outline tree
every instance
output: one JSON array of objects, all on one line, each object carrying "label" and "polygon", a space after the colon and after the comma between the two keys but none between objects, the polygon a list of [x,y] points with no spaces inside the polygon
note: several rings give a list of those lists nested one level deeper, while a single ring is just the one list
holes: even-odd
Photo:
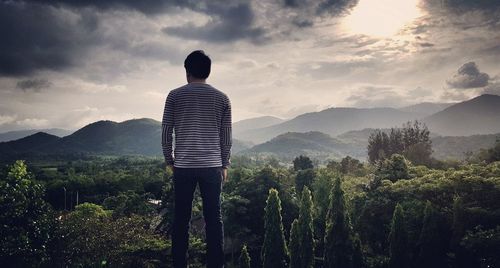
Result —
[{"label": "tree", "polygon": [[406,159],[401,155],[397,154],[393,154],[389,159],[384,160],[377,165],[377,169],[375,173],[376,176],[381,179],[386,179],[390,180],[394,182],[401,179],[409,179],[408,165]]},{"label": "tree", "polygon": [[353,263],[352,267],[355,268],[361,268],[365,267],[365,262],[361,244],[359,237],[356,237],[354,240],[354,247],[353,258],[352,263]]},{"label": "tree", "polygon": [[296,175],[295,178],[295,188],[297,193],[301,193],[303,190],[304,186],[311,187],[311,185],[315,177],[315,171],[312,169],[307,169],[303,170],[299,170]]},{"label": "tree", "polygon": [[52,211],[49,205],[43,200],[44,192],[44,188],[39,184],[33,181],[34,177],[28,170],[24,161],[18,160],[9,169],[7,176],[0,181],[0,263],[5,266],[22,267],[32,267],[48,261],[48,257],[47,248],[50,240],[52,227],[54,226]]},{"label": "tree", "polygon": [[323,170],[320,170],[317,177],[312,186],[314,194],[314,208],[313,212],[314,216],[314,234],[317,241],[315,252],[320,255],[318,257],[323,256],[324,252],[324,240],[325,236],[326,220],[330,203],[330,194],[333,184],[332,179],[334,173]]},{"label": "tree", "polygon": [[353,267],[353,243],[352,230],[346,209],[344,196],[344,192],[341,187],[341,180],[339,176],[335,179],[330,198],[331,200],[327,218],[325,240],[324,263],[324,267],[331,268],[346,268]]},{"label": "tree", "polygon": [[252,267],[250,265],[251,260],[248,252],[247,247],[246,245],[243,245],[241,252],[241,254],[239,258],[239,267],[242,268],[248,268]]},{"label": "tree", "polygon": [[424,213],[423,227],[422,228],[418,244],[419,246],[419,251],[417,263],[421,267],[438,268],[446,266],[445,258],[446,249],[443,244],[444,239],[441,234],[440,230],[439,221],[439,216],[429,201],[427,201]]},{"label": "tree", "polygon": [[313,164],[310,158],[306,156],[300,155],[293,160],[294,170],[296,171],[310,169],[314,168]]},{"label": "tree", "polygon": [[355,159],[349,156],[347,156],[343,158],[340,163],[340,172],[343,174],[348,174],[355,173],[362,169],[363,167],[362,163],[357,159]]},{"label": "tree", "polygon": [[380,130],[378,130],[370,134],[368,141],[368,147],[367,147],[369,162],[373,164],[377,162],[379,160],[384,159],[389,156],[389,136],[384,132]]},{"label": "tree", "polygon": [[292,223],[290,234],[289,248],[290,258],[290,268],[298,268],[302,267],[301,258],[301,251],[302,251],[300,243],[300,238],[299,223],[298,219],[295,219]]},{"label": "tree", "polygon": [[370,134],[368,142],[368,154],[369,162],[373,164],[381,160],[388,158],[394,154],[399,154],[403,155],[413,163],[417,165],[427,164],[431,164],[432,144],[430,138],[430,132],[425,124],[418,121],[405,123],[401,128],[391,128],[390,133],[383,132],[382,130],[378,130]]},{"label": "tree", "polygon": [[298,224],[299,224],[300,246],[301,249],[300,254],[301,263],[300,267],[306,268],[310,268],[314,266],[314,247],[313,226],[312,209],[313,205],[312,200],[311,193],[307,186],[303,190],[301,197],[301,201],[299,209],[299,213]]},{"label": "tree", "polygon": [[408,245],[407,238],[407,233],[404,221],[403,209],[401,205],[397,204],[394,211],[392,220],[391,225],[391,230],[389,236],[389,241],[390,245],[389,247],[390,255],[389,268],[405,268],[409,267]]},{"label": "tree", "polygon": [[288,252],[285,241],[281,213],[281,202],[276,189],[270,189],[265,209],[264,226],[265,230],[264,241],[261,254],[264,268],[282,268],[287,267],[288,257]]}]

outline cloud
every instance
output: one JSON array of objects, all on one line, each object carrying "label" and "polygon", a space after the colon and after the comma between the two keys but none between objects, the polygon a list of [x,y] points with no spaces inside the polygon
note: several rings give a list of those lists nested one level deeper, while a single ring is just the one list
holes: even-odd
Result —
[{"label": "cloud", "polygon": [[344,13],[348,11],[358,4],[358,0],[324,0],[320,1],[310,0],[284,0],[283,4],[286,7],[304,10],[304,9],[313,10],[317,14],[321,14],[328,13],[336,15]]},{"label": "cloud", "polygon": [[265,32],[263,28],[253,26],[255,16],[249,3],[241,3],[234,6],[228,6],[227,4],[219,5],[211,5],[209,9],[202,11],[209,12],[214,15],[204,26],[196,26],[191,23],[182,26],[168,27],[163,28],[163,32],[167,34],[177,36],[186,39],[204,40],[210,42],[229,42],[244,39],[248,39],[255,42],[262,41],[262,38]]},{"label": "cloud", "polygon": [[481,94],[485,94],[500,95],[500,79],[495,79],[494,82],[491,83],[487,86],[482,89]]},{"label": "cloud", "polygon": [[468,62],[463,65],[459,68],[457,73],[451,78],[446,81],[449,86],[453,88],[464,89],[483,87],[487,85],[490,79],[489,74],[480,72],[475,62]]},{"label": "cloud", "polygon": [[96,42],[93,33],[96,28],[96,21],[94,16],[89,13],[76,14],[71,12],[62,12],[56,8],[37,4],[9,1],[0,1],[0,35],[3,39],[0,43],[0,76],[17,76],[30,75],[39,69],[60,70],[75,65],[77,60],[85,51],[88,43]]},{"label": "cloud", "polygon": [[366,108],[379,107],[392,107],[397,106],[401,107],[409,104],[415,99],[411,99],[404,95],[398,92],[394,87],[390,86],[369,85],[365,85],[358,88],[346,99],[347,103],[354,107]]},{"label": "cloud", "polygon": [[473,10],[482,10],[491,11],[500,8],[500,2],[497,0],[449,0],[445,1],[441,0],[425,0],[423,2],[425,6],[431,9],[439,10],[445,9],[457,13],[462,13],[467,12]]},{"label": "cloud", "polygon": [[38,92],[42,89],[51,87],[52,83],[46,79],[42,78],[37,78],[39,79],[34,78],[36,79],[29,79],[21,80],[17,82],[16,87],[23,90],[24,91],[32,90]]}]

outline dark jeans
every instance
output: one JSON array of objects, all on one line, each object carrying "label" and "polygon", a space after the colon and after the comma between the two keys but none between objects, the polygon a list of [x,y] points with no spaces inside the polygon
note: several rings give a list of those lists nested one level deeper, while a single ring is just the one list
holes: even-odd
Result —
[{"label": "dark jeans", "polygon": [[222,167],[215,167],[213,168],[174,168],[174,181],[175,211],[172,238],[172,244],[173,264],[175,268],[181,267],[183,268],[187,267],[187,253],[189,237],[189,225],[191,217],[193,196],[197,184],[199,185],[203,206],[203,212],[205,223],[207,250],[207,268],[216,268],[223,267],[224,262],[223,241],[223,225],[221,215],[221,202],[220,198],[222,185]]}]

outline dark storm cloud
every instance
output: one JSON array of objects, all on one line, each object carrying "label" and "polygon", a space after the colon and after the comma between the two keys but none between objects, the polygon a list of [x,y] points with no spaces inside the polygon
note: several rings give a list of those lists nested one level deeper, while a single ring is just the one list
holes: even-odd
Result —
[{"label": "dark storm cloud", "polygon": [[491,11],[491,10],[500,8],[500,1],[498,0],[439,0],[425,0],[424,3],[432,9],[446,9],[457,13],[461,13],[466,12],[472,10],[487,10]]},{"label": "dark storm cloud", "polygon": [[194,5],[195,1],[169,0],[30,0],[33,2],[41,3],[58,7],[70,7],[79,8],[90,7],[104,11],[113,10],[134,10],[146,14],[156,14],[161,13],[174,6],[185,6]]},{"label": "dark storm cloud", "polygon": [[194,39],[212,42],[225,42],[243,39],[247,39],[258,42],[263,37],[264,31],[262,28],[254,27],[252,25],[254,21],[254,13],[249,3],[240,3],[234,6],[222,5],[210,5],[205,9],[201,9],[208,14],[212,14],[215,17],[206,24],[202,26],[196,26],[189,24],[177,27],[167,27],[163,28],[163,32],[167,34],[176,36],[187,39]]},{"label": "dark storm cloud", "polygon": [[48,88],[51,87],[52,83],[46,79],[40,78],[36,79],[29,79],[21,80],[17,82],[16,87],[25,91],[31,90],[35,91],[39,91],[44,88]]},{"label": "dark storm cloud", "polygon": [[453,77],[446,81],[449,86],[455,88],[462,89],[477,88],[487,86],[490,79],[489,74],[480,72],[475,62],[468,62],[461,66]]},{"label": "dark storm cloud", "polygon": [[284,0],[283,4],[286,7],[300,9],[304,10],[305,9],[309,9],[313,7],[316,14],[322,14],[326,13],[335,14],[340,14],[350,10],[357,4],[359,0],[324,0],[320,1],[312,0]]},{"label": "dark storm cloud", "polygon": [[0,35],[3,39],[0,43],[0,76],[12,76],[29,75],[40,69],[60,70],[76,64],[75,60],[86,50],[86,44],[93,42],[95,37],[93,33],[97,26],[96,18],[91,14],[82,13],[76,19],[68,14],[64,14],[55,8],[38,4],[32,4],[21,2],[2,2],[0,4]]}]

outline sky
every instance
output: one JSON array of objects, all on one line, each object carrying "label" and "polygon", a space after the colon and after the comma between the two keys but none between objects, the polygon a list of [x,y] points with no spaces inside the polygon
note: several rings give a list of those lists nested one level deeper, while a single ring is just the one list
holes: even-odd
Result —
[{"label": "sky", "polygon": [[98,120],[121,121],[144,117],[161,120],[165,98],[169,91],[186,83],[183,61],[192,50],[202,49],[212,58],[212,72],[207,82],[226,93],[232,101],[233,121],[265,115],[287,118],[331,107],[399,107],[424,102],[454,102],[466,100],[484,93],[500,95],[500,0],[237,0],[233,1],[157,0],[87,0],[40,0],[0,1],[0,132],[24,129],[61,128],[74,130]]}]

